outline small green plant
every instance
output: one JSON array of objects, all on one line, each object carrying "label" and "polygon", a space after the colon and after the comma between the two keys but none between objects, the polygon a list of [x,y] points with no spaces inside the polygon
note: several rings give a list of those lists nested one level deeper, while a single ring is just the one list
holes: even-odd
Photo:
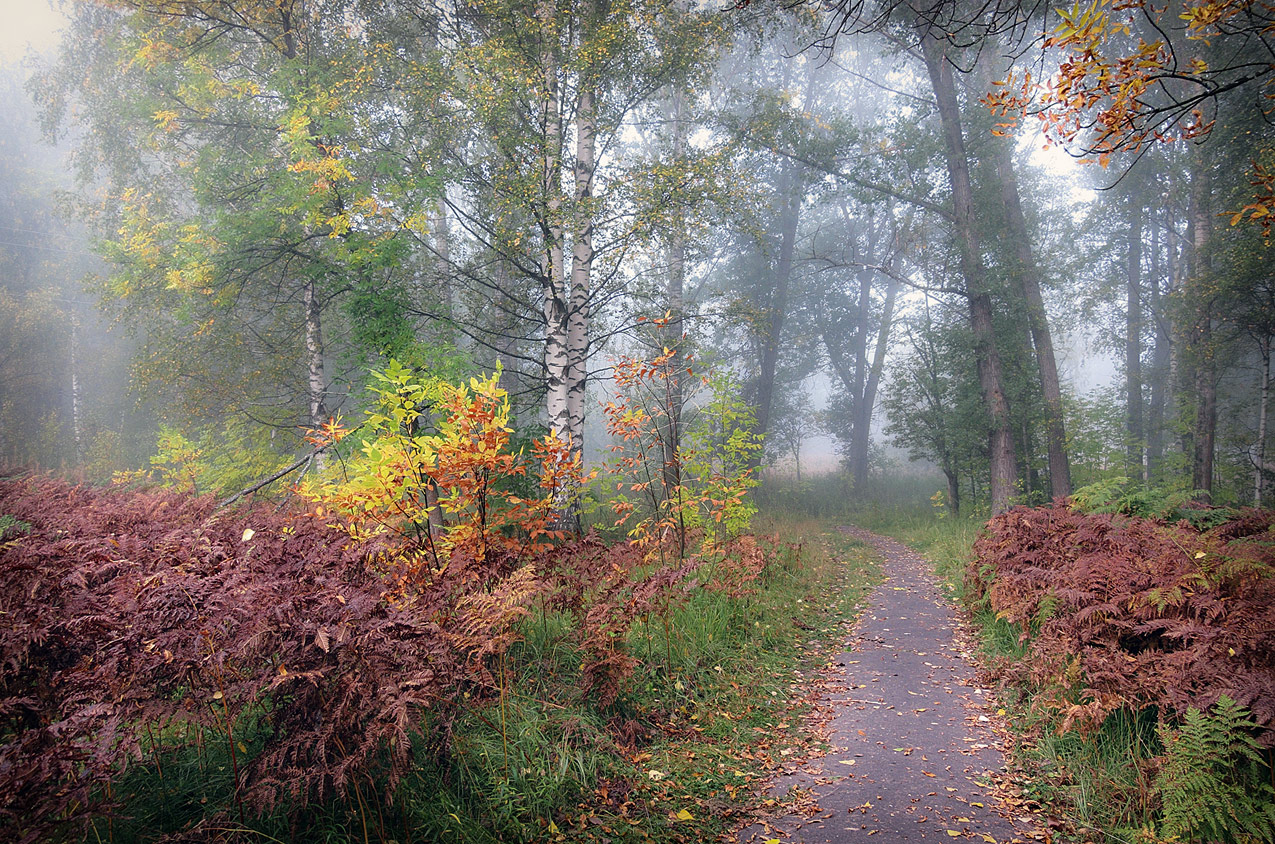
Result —
[{"label": "small green plant", "polygon": [[1162,834],[1180,839],[1234,842],[1275,842],[1275,790],[1265,778],[1269,773],[1259,744],[1252,736],[1257,725],[1237,703],[1223,694],[1209,714],[1190,707],[1182,724],[1177,728],[1162,726],[1159,732],[1166,749],[1165,763],[1155,783],[1163,805]]},{"label": "small green plant", "polygon": [[18,519],[12,515],[6,514],[0,514],[0,540],[12,539],[30,532],[31,527],[30,523]]}]

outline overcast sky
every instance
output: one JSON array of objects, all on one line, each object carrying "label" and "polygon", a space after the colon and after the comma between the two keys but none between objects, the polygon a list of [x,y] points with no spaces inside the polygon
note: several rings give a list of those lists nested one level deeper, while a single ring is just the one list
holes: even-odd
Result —
[{"label": "overcast sky", "polygon": [[48,49],[56,43],[59,30],[64,19],[61,13],[53,8],[49,0],[0,0],[0,63],[9,64],[24,58],[30,48],[40,52]]}]

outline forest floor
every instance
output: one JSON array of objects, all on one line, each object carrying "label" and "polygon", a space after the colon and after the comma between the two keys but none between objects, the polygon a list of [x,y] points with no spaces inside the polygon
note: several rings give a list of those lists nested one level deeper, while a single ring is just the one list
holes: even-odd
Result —
[{"label": "forest floor", "polygon": [[856,528],[840,529],[873,547],[882,555],[884,580],[873,592],[849,639],[825,666],[817,717],[807,725],[811,742],[829,748],[770,780],[767,801],[776,813],[741,830],[737,839],[745,844],[774,842],[946,841],[962,839],[1009,844],[1050,838],[1046,826],[1020,796],[1005,771],[1003,714],[976,668],[974,636],[941,593],[927,562],[899,542]]}]

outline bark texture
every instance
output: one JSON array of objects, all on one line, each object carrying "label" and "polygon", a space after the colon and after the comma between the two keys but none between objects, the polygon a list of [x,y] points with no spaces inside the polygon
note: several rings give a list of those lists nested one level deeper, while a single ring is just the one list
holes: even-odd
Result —
[{"label": "bark texture", "polygon": [[1010,145],[1003,142],[992,143],[996,158],[996,166],[1006,218],[1007,232],[1015,247],[1016,274],[1028,318],[1028,325],[1037,363],[1039,381],[1047,411],[1046,432],[1052,499],[1065,498],[1071,494],[1070,466],[1066,448],[1066,437],[1061,387],[1052,340],[1042,293],[1042,280],[1022,206]]},{"label": "bark texture", "polygon": [[981,391],[989,422],[990,492],[992,513],[999,513],[1009,508],[1017,491],[1018,477],[1008,401],[1003,386],[1003,369],[996,343],[992,302],[986,283],[980,243],[973,217],[973,191],[960,117],[960,110],[950,64],[945,54],[945,41],[927,31],[920,39],[927,70],[937,102],[942,128],[946,163],[952,194],[952,210],[960,254],[960,267],[965,286]]}]

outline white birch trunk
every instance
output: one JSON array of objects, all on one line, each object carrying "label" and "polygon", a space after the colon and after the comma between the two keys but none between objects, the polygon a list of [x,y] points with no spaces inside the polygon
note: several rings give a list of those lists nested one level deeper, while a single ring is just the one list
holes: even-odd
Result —
[{"label": "white birch trunk", "polygon": [[[321,310],[314,282],[308,282],[304,290],[305,326],[305,341],[308,369],[309,426],[313,429],[317,429],[327,422],[327,410],[325,405],[326,391],[321,319]],[[315,458],[315,470],[321,474],[326,467],[325,454],[319,453]]]},{"label": "white birch trunk", "polygon": [[[674,213],[668,251],[667,307],[670,317],[663,339],[665,347],[679,351],[668,375],[667,391],[668,415],[662,437],[663,483],[666,497],[673,498],[682,484],[680,446],[684,397],[682,376],[687,350],[683,341],[685,298],[685,261],[686,249],[685,214],[679,209]],[[677,166],[681,167],[685,156],[686,132],[683,118],[684,94],[680,83],[673,86],[670,108],[670,118],[672,125],[672,156]],[[685,544],[685,530],[681,529],[678,537],[683,553]]]},{"label": "white birch trunk", "polygon": [[545,89],[544,136],[544,155],[541,187],[544,205],[544,215],[540,223],[544,240],[543,289],[543,313],[545,321],[545,340],[544,363],[547,389],[546,406],[549,429],[559,436],[569,437],[571,433],[567,394],[569,362],[568,349],[568,305],[564,268],[561,180],[563,137],[558,77],[556,8],[551,2],[542,2],[537,11],[545,43],[542,70]]},{"label": "white birch trunk", "polygon": [[78,359],[79,325],[78,317],[72,310],[71,317],[70,356],[70,373],[72,416],[72,429],[74,445],[74,458],[77,466],[84,464],[84,453],[82,431],[82,406],[80,384],[78,376]]},{"label": "white birch trunk", "polygon": [[453,314],[453,305],[454,293],[452,279],[452,266],[450,257],[449,230],[446,201],[445,197],[439,197],[436,206],[436,216],[433,234],[434,246],[438,264],[439,297],[443,312],[450,318]]},{"label": "white birch trunk", "polygon": [[587,83],[582,85],[578,96],[576,116],[576,137],[573,247],[570,300],[567,328],[567,353],[568,357],[567,392],[568,429],[574,454],[582,457],[584,412],[589,346],[589,329],[591,298],[591,274],[594,257],[593,240],[593,210],[591,205],[596,149],[595,98],[591,86]]}]

